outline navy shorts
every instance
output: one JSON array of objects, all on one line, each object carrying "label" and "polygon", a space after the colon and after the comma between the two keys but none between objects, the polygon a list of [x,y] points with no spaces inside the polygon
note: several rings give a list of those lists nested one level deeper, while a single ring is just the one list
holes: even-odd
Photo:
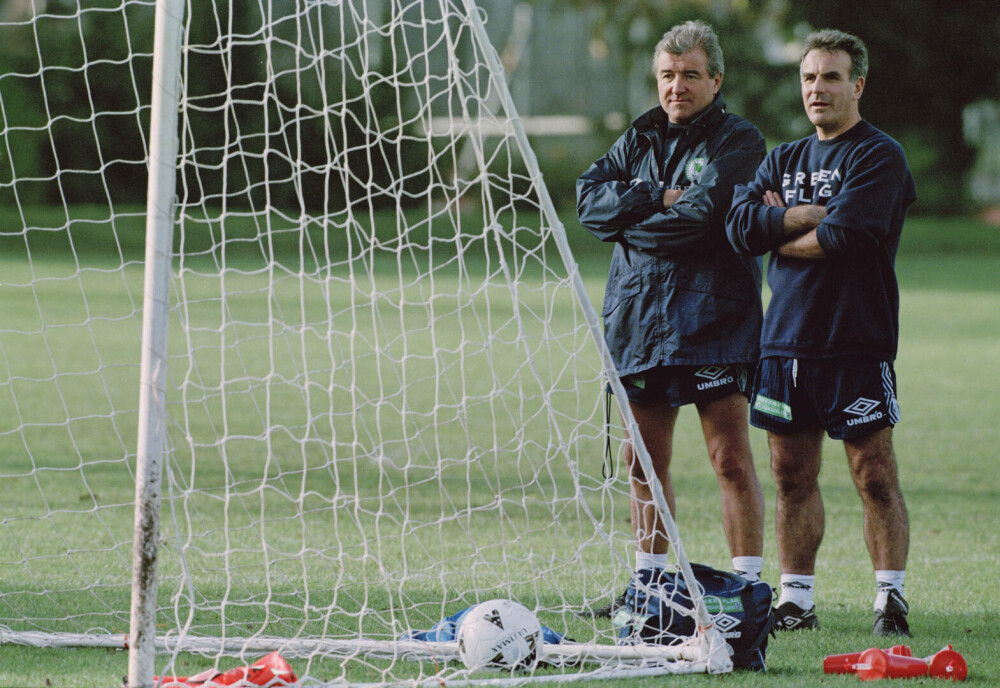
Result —
[{"label": "navy shorts", "polygon": [[682,365],[660,366],[638,373],[622,377],[621,381],[630,402],[639,404],[665,401],[675,407],[723,398],[735,393],[748,394],[748,380],[752,368],[748,363],[715,365]]},{"label": "navy shorts", "polygon": [[778,434],[789,434],[822,427],[832,439],[849,439],[861,437],[897,424],[900,412],[896,397],[896,377],[891,363],[868,357],[853,356],[828,359],[797,359],[782,357],[766,357],[759,362],[752,386],[750,422],[753,426]]}]

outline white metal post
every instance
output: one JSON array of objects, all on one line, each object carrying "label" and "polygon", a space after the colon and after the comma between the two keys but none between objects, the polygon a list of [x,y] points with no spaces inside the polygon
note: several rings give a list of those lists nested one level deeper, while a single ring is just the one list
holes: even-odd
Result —
[{"label": "white metal post", "polygon": [[144,296],[137,451],[129,655],[127,684],[131,688],[146,688],[153,685],[155,653],[155,621],[157,605],[157,583],[156,579],[163,456],[166,442],[166,377],[170,274],[172,267],[172,251],[178,144],[178,121],[182,28],[185,0],[156,0],[148,178]]}]

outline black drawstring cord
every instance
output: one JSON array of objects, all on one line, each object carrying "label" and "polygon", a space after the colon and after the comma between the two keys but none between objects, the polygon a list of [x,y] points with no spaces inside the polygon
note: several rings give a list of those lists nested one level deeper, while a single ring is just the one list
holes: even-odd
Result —
[{"label": "black drawstring cord", "polygon": [[613,397],[612,391],[605,389],[605,424],[604,428],[605,434],[605,451],[602,466],[602,476],[605,480],[609,480],[614,477],[614,458],[611,445],[611,409]]}]

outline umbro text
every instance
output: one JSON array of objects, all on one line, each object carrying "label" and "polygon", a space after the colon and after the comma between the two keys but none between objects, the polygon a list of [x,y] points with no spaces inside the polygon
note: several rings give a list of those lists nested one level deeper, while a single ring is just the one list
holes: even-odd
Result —
[{"label": "umbro text", "polygon": [[729,376],[708,382],[700,383],[697,385],[697,389],[700,390],[708,389],[732,383],[736,379],[732,376]]},{"label": "umbro text", "polygon": [[846,425],[851,426],[869,422],[880,419],[885,415],[881,411],[858,418],[850,418],[846,420]]}]

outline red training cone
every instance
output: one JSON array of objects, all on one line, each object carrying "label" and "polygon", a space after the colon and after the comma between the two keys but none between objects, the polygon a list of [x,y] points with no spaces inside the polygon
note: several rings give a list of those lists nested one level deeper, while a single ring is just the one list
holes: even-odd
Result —
[{"label": "red training cone", "polygon": [[[856,673],[856,666],[860,659],[862,652],[855,652],[853,653],[831,655],[824,658],[823,667],[824,673],[831,674],[839,674]],[[902,656],[912,656],[912,652],[910,647],[906,645],[897,645],[885,650],[886,653]]]},{"label": "red training cone", "polygon": [[929,667],[929,675],[934,678],[949,679],[955,681],[964,681],[968,673],[967,663],[961,654],[953,650],[951,644],[947,646],[928,659]]},{"label": "red training cone", "polygon": [[293,684],[297,681],[297,677],[286,660],[275,650],[252,664],[247,672],[246,681],[259,686],[272,685]]},{"label": "red training cone", "polygon": [[923,659],[910,656],[895,655],[876,648],[872,648],[862,653],[856,666],[858,676],[862,680],[875,680],[885,678],[900,678],[919,677],[928,675],[929,669],[928,663]]},{"label": "red training cone", "polygon": [[[235,684],[261,686],[279,686],[296,683],[297,677],[287,662],[276,650],[250,665],[238,667],[222,672],[215,669],[210,669],[188,677],[169,676],[163,677],[163,688],[211,688],[223,686],[231,686]],[[160,681],[159,677],[154,677],[154,681]]]}]

